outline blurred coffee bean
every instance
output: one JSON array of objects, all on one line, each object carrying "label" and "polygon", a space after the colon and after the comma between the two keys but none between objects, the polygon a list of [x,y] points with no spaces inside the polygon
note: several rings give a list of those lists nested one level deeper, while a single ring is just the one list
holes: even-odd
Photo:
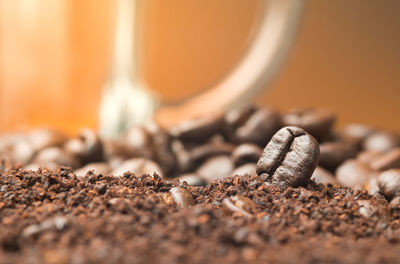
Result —
[{"label": "blurred coffee bean", "polygon": [[179,173],[183,173],[188,171],[192,166],[192,162],[190,153],[188,152],[182,142],[178,140],[173,140],[171,143],[171,149],[175,157],[176,161],[176,171]]},{"label": "blurred coffee bean", "polygon": [[224,124],[223,114],[219,113],[215,113],[217,114],[212,114],[188,121],[182,123],[170,129],[171,135],[184,141],[196,141],[194,142],[202,141],[206,139],[215,134],[222,132]]},{"label": "blurred coffee bean", "polygon": [[334,171],[343,162],[348,159],[354,158],[357,154],[357,150],[352,144],[345,142],[325,142],[320,144],[320,156],[318,165],[330,171]]},{"label": "blurred coffee bean", "polygon": [[367,137],[363,144],[363,149],[366,150],[370,150],[382,152],[385,152],[397,147],[400,147],[400,139],[399,135],[393,133],[387,132],[374,132],[376,133],[372,133],[369,137]]},{"label": "blurred coffee bean", "polygon": [[400,196],[398,196],[394,198],[390,201],[388,208],[389,206],[389,208],[392,212],[393,214],[396,211],[400,211]]},{"label": "blurred coffee bean", "polygon": [[374,195],[379,192],[378,179],[378,175],[374,175],[376,174],[374,172],[372,175],[366,184],[365,184],[363,189],[367,190],[370,193],[368,194]]},{"label": "blurred coffee bean", "polygon": [[234,145],[228,143],[222,142],[211,142],[192,148],[189,152],[190,156],[194,166],[196,166],[193,168],[197,168],[201,163],[210,158],[214,156],[221,155],[230,155],[234,149]]},{"label": "blurred coffee bean", "polygon": [[239,166],[248,163],[256,163],[260,157],[262,153],[262,149],[258,146],[254,144],[246,143],[248,144],[242,144],[236,147],[233,151],[231,156],[233,161],[236,166]]},{"label": "blurred coffee bean", "polygon": [[228,198],[225,198],[222,202],[222,209],[223,209],[225,213],[229,214],[238,213],[244,216],[250,217],[254,215],[257,211],[256,209],[256,205],[252,199],[240,195],[236,195]]},{"label": "blurred coffee bean", "polygon": [[97,163],[92,163],[88,164],[85,166],[74,171],[75,175],[79,177],[83,177],[84,176],[90,171],[94,172],[95,174],[99,174],[106,175],[110,173],[111,172],[111,168],[109,164],[104,162],[99,162]]},{"label": "blurred coffee bean", "polygon": [[32,159],[35,153],[35,152],[31,144],[25,139],[21,139],[13,144],[10,150],[9,156],[14,163],[20,163],[24,165],[28,164]]},{"label": "blurred coffee bean", "polygon": [[370,165],[372,169],[377,170],[387,170],[389,169],[400,168],[400,148],[395,148],[384,154],[383,153],[381,157],[377,158],[373,161],[372,161]]},{"label": "blurred coffee bean", "polygon": [[186,207],[191,206],[195,204],[194,200],[191,194],[188,190],[181,187],[172,187],[169,191],[169,193],[179,208],[180,207]]},{"label": "blurred coffee bean", "polygon": [[265,148],[262,155],[257,164],[257,174],[260,176],[265,176],[269,179],[267,181],[275,185],[285,188],[290,187],[288,186],[296,187],[307,184],[313,172],[317,165],[319,154],[319,146],[317,141],[310,135],[302,129],[297,127],[284,127],[275,134]]},{"label": "blurred coffee bean", "polygon": [[371,150],[365,150],[360,152],[359,152],[356,158],[359,161],[369,165],[370,164],[375,160],[379,158],[383,155],[382,152]]},{"label": "blurred coffee bean", "polygon": [[225,131],[225,136],[230,139],[234,139],[234,133],[237,128],[245,123],[249,118],[256,110],[256,108],[252,105],[246,105],[241,107],[232,109],[226,112],[224,116],[225,126],[224,133]]},{"label": "blurred coffee bean", "polygon": [[130,172],[134,174],[139,177],[143,175],[148,175],[153,176],[154,172],[155,173],[163,179],[164,175],[160,167],[154,162],[150,160],[142,158],[134,158],[125,161],[118,167],[114,169],[111,173],[112,175],[117,176],[122,176],[126,172]]},{"label": "blurred coffee bean", "polygon": [[81,130],[77,138],[73,138],[67,141],[64,145],[64,150],[74,155],[80,159],[82,164],[86,164],[92,162],[104,161],[103,146],[102,142],[96,132],[90,129],[84,129]]},{"label": "blurred coffee bean", "polygon": [[206,184],[205,180],[203,179],[199,176],[193,173],[188,173],[190,174],[184,174],[178,177],[179,181],[182,182],[186,182],[188,185],[193,186],[205,186]]},{"label": "blurred coffee bean", "polygon": [[356,160],[352,159],[346,161],[337,168],[336,173],[336,178],[339,183],[344,186],[354,188],[361,189],[363,185],[367,183],[371,177],[372,169],[367,165]]},{"label": "blurred coffee bean", "polygon": [[365,217],[370,217],[375,214],[378,210],[377,206],[371,204],[371,202],[367,200],[358,200],[357,203],[359,207],[359,213]]},{"label": "blurred coffee bean", "polygon": [[23,169],[29,171],[29,170],[36,171],[40,168],[45,169],[43,168],[51,170],[55,172],[56,171],[60,168],[60,165],[56,163],[52,162],[42,162],[41,164],[35,163],[31,163],[23,167]]},{"label": "blurred coffee bean", "polygon": [[232,177],[237,176],[243,176],[247,175],[252,176],[257,176],[256,169],[256,164],[254,163],[248,163],[243,165],[242,165],[236,168],[231,174]]},{"label": "blurred coffee bean", "polygon": [[247,119],[245,123],[238,127],[234,133],[234,141],[238,143],[252,143],[256,144],[260,146],[265,146],[271,138],[276,131],[281,127],[281,117],[279,113],[273,109],[269,108],[261,108],[255,112]]},{"label": "blurred coffee bean", "polygon": [[128,129],[123,136],[120,143],[124,148],[126,157],[130,158],[133,157],[141,157],[149,159],[152,158],[151,143],[151,136],[145,128],[139,126],[135,126]]},{"label": "blurred coffee bean", "polygon": [[73,154],[69,153],[58,147],[50,147],[42,150],[36,155],[33,161],[33,163],[40,164],[38,165],[43,165],[49,163],[54,163],[60,166],[70,167],[74,169],[80,167],[80,161]]},{"label": "blurred coffee bean", "polygon": [[209,183],[217,179],[221,179],[224,178],[229,177],[234,168],[234,166],[232,160],[227,156],[222,155],[220,156],[216,156],[208,160],[202,165],[197,169],[197,174],[201,176],[208,183]]},{"label": "blurred coffee bean", "polygon": [[329,184],[338,185],[338,183],[332,173],[326,170],[321,167],[317,166],[312,175],[311,178],[313,180],[317,183],[322,184]]},{"label": "blurred coffee bean", "polygon": [[356,145],[357,146],[361,146],[361,145],[365,139],[375,131],[375,129],[369,126],[364,125],[360,124],[350,124],[346,126],[345,126],[340,135],[341,135],[342,139],[348,142],[350,142]]},{"label": "blurred coffee bean", "polygon": [[155,123],[150,123],[145,128],[148,133],[151,137],[151,144],[153,155],[153,159],[158,163],[165,174],[168,175],[174,170],[176,165],[176,161],[175,157],[172,152],[171,143],[172,139],[170,135],[163,129]]},{"label": "blurred coffee bean", "polygon": [[385,196],[389,201],[395,197],[400,196],[400,169],[391,169],[383,172],[379,174],[378,180],[379,192]]},{"label": "blurred coffee bean", "polygon": [[67,140],[67,136],[63,133],[61,131],[50,129],[38,129],[33,131],[28,135],[28,139],[34,151],[38,151],[49,147],[57,147],[62,145]]},{"label": "blurred coffee bean", "polygon": [[335,122],[335,116],[329,111],[322,109],[293,109],[282,116],[283,125],[288,126],[296,126],[302,128],[319,140],[323,139],[325,137],[329,136],[331,129]]}]

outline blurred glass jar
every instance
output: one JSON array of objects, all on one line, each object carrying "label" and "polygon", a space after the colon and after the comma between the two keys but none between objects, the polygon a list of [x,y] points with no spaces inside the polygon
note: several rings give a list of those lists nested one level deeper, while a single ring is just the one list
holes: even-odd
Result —
[{"label": "blurred glass jar", "polygon": [[[72,1],[66,0],[0,0],[0,132],[46,126],[57,128],[67,132],[75,132],[81,127],[99,128],[104,136],[115,136],[127,127],[147,121],[154,116],[162,125],[170,125],[182,120],[225,109],[246,102],[260,90],[276,73],[289,47],[297,25],[301,7],[301,1],[280,0],[240,1],[205,1],[200,5],[193,0],[178,2],[172,10],[173,2],[157,0],[103,0]],[[253,21],[254,26],[241,38],[247,47],[239,62],[231,66],[230,73],[218,78],[212,87],[206,87],[201,91],[189,88],[184,92],[163,90],[162,84],[149,90],[143,70],[146,61],[144,57],[146,45],[143,41],[145,36],[153,33],[145,14],[158,14],[175,12],[182,9],[187,16],[204,15],[206,23],[196,26],[206,28],[212,26],[224,26],[223,15],[233,14],[243,21]],[[216,41],[224,41],[224,35],[198,39],[198,48],[192,52],[201,54],[203,44],[212,38]],[[242,17],[239,16],[244,4],[255,10]],[[219,20],[206,21],[213,16],[206,16],[209,10],[215,11]],[[227,31],[234,36],[235,28],[225,25]],[[225,45],[230,46],[228,38]],[[209,58],[211,67],[213,58]],[[171,61],[170,67],[176,67]]]}]

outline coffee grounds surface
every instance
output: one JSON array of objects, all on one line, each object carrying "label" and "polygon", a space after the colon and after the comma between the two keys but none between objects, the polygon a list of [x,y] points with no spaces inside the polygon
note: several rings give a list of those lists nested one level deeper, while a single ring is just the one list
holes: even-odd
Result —
[{"label": "coffee grounds surface", "polygon": [[[167,182],[156,175],[136,176],[127,172],[121,177],[97,175],[89,172],[85,177],[77,177],[68,169],[63,168],[56,172],[44,169],[30,171],[14,168],[4,169],[0,170],[0,262],[5,263],[240,263],[248,262],[261,263],[398,263],[400,259],[400,213],[398,207],[393,207],[379,194],[372,196],[366,192],[338,186],[317,184],[312,181],[305,187],[283,189],[266,184],[261,176],[239,176],[217,180],[203,187],[194,187],[178,181]],[[224,208],[224,199],[234,196],[250,198],[254,208],[248,215]],[[194,199],[194,206],[181,207],[167,197],[171,188],[178,186],[187,190]]]}]

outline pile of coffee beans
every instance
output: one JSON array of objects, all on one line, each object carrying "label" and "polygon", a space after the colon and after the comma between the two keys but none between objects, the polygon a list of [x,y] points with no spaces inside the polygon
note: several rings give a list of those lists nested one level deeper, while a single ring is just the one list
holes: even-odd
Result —
[{"label": "pile of coffee beans", "polygon": [[400,134],[360,124],[350,124],[341,129],[335,129],[335,116],[330,111],[319,109],[296,109],[283,113],[267,107],[246,106],[223,113],[218,113],[186,122],[166,130],[154,123],[141,127],[133,127],[117,140],[105,140],[89,129],[84,129],[74,138],[52,129],[39,129],[26,133],[7,134],[0,137],[0,262],[61,263],[92,263],[192,262],[199,263],[252,261],[282,263],[390,263],[400,262]]}]

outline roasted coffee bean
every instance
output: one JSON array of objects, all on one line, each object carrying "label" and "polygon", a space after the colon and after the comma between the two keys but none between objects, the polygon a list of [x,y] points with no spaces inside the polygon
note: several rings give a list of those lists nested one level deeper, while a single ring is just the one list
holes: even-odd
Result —
[{"label": "roasted coffee bean", "polygon": [[380,157],[375,159],[376,160],[372,161],[370,165],[372,169],[377,170],[386,170],[390,169],[399,168],[400,170],[400,148],[394,148]]},{"label": "roasted coffee bean", "polygon": [[92,163],[88,164],[85,166],[74,171],[75,175],[79,177],[83,177],[84,176],[90,171],[94,172],[96,174],[100,174],[105,175],[110,173],[111,172],[111,168],[109,164],[104,162],[99,162],[97,163]]},{"label": "roasted coffee bean", "polygon": [[255,202],[251,199],[240,195],[236,195],[228,198],[225,198],[222,202],[222,207],[224,211],[228,214],[237,213],[235,214],[240,214],[247,217],[251,217],[252,216],[257,212]]},{"label": "roasted coffee bean", "polygon": [[35,156],[33,163],[35,163],[41,165],[45,165],[50,163],[54,163],[59,165],[60,166],[70,167],[74,169],[79,167],[80,165],[80,161],[72,154],[67,152],[60,148],[56,147],[50,147],[42,150]]},{"label": "roasted coffee bean", "polygon": [[400,169],[391,169],[383,172],[379,174],[378,180],[379,192],[381,193],[389,200],[393,199],[395,197],[400,196]]},{"label": "roasted coffee bean", "polygon": [[373,173],[368,182],[364,185],[363,189],[367,190],[371,195],[374,195],[379,192],[378,179],[378,175],[375,174],[377,173]]},{"label": "roasted coffee bean", "polygon": [[375,131],[375,129],[369,126],[364,125],[360,124],[350,124],[346,126],[345,126],[343,130],[341,131],[340,135],[342,139],[346,141],[354,144],[359,147],[360,147],[364,140]]},{"label": "roasted coffee bean", "polygon": [[359,161],[369,165],[370,164],[375,160],[381,157],[383,154],[382,152],[370,150],[365,150],[360,152],[359,152],[356,158]]},{"label": "roasted coffee bean", "polygon": [[146,126],[146,130],[151,136],[151,145],[153,154],[153,158],[160,166],[164,173],[168,175],[172,173],[175,168],[176,164],[176,160],[174,155],[172,151],[171,144],[172,139],[170,135],[165,130],[155,123],[151,123]]},{"label": "roasted coffee bean", "polygon": [[368,138],[367,137],[363,144],[363,149],[366,150],[370,150],[382,152],[385,152],[397,147],[400,147],[400,139],[399,135],[393,133],[385,132],[374,132],[376,133],[372,133]]},{"label": "roasted coffee bean", "polygon": [[357,154],[357,150],[352,144],[345,142],[325,142],[320,144],[320,156],[318,165],[328,170],[333,172],[338,166],[346,160],[354,158]]},{"label": "roasted coffee bean", "polygon": [[176,170],[178,173],[182,173],[186,172],[191,168],[192,168],[193,163],[189,151],[187,150],[182,142],[178,140],[173,140],[171,143],[171,149],[175,157],[176,161]]},{"label": "roasted coffee bean", "polygon": [[184,174],[179,176],[178,178],[180,182],[186,182],[188,185],[193,186],[205,186],[206,184],[205,180],[201,178],[201,177],[196,174],[192,173],[188,173],[190,174]]},{"label": "roasted coffee bean", "polygon": [[359,207],[359,213],[365,217],[370,217],[376,213],[378,209],[377,206],[376,206],[372,204],[367,200],[358,200],[357,203]]},{"label": "roasted coffee bean", "polygon": [[64,148],[67,152],[71,153],[80,159],[82,164],[86,164],[92,162],[104,161],[103,146],[102,142],[96,132],[90,129],[82,129],[79,134],[77,138],[70,139],[65,143]]},{"label": "roasted coffee bean", "polygon": [[233,150],[232,155],[232,161],[233,159],[235,165],[238,166],[248,163],[256,163],[260,157],[262,153],[262,149],[258,146],[254,144],[246,143],[248,144],[242,144],[238,146]]},{"label": "roasted coffee bean", "polygon": [[14,163],[20,163],[24,165],[28,164],[32,159],[33,158],[35,153],[34,149],[30,143],[30,142],[25,139],[21,139],[14,143],[11,148],[9,154],[9,156]]},{"label": "roasted coffee bean", "polygon": [[246,105],[238,108],[235,108],[226,112],[224,118],[226,124],[228,128],[232,131],[234,130],[246,122],[249,118],[256,110],[255,106],[250,105]]},{"label": "roasted coffee bean", "polygon": [[223,155],[230,155],[234,149],[234,145],[228,143],[222,142],[211,142],[192,148],[189,152],[189,153],[191,157],[191,161],[193,162],[194,168],[198,167],[201,163],[210,158],[214,156]]},{"label": "roasted coffee bean", "polygon": [[275,134],[265,148],[262,155],[257,164],[257,174],[260,176],[265,176],[269,179],[267,181],[275,185],[285,188],[290,186],[295,187],[307,184],[313,172],[317,165],[319,154],[319,147],[317,141],[310,135],[302,129],[297,127],[284,127]]},{"label": "roasted coffee bean", "polygon": [[154,162],[153,161],[142,158],[134,158],[125,161],[118,167],[114,169],[111,173],[112,175],[117,176],[123,176],[125,172],[129,172],[133,173],[137,176],[148,175],[153,176],[154,172],[155,173],[163,179],[164,175],[160,167]]},{"label": "roasted coffee bean", "polygon": [[51,129],[38,129],[33,131],[28,135],[28,139],[34,151],[38,151],[49,147],[58,147],[62,145],[67,140],[67,136],[63,133],[59,131]]},{"label": "roasted coffee bean", "polygon": [[335,122],[335,116],[329,111],[321,109],[293,109],[282,116],[283,125],[288,126],[296,126],[302,128],[319,140],[320,140],[330,135],[331,129]]},{"label": "roasted coffee bean", "polygon": [[201,176],[207,183],[209,183],[217,179],[221,179],[224,178],[229,177],[234,168],[234,166],[232,160],[227,156],[222,155],[220,156],[216,156],[208,160],[201,166],[197,169],[197,174]]},{"label": "roasted coffee bean", "polygon": [[243,176],[247,175],[252,176],[257,176],[256,169],[256,164],[254,163],[248,163],[243,165],[242,165],[236,168],[231,174],[232,177],[237,176]]},{"label": "roasted coffee bean", "polygon": [[372,169],[367,165],[356,160],[352,159],[346,161],[341,165],[340,165],[336,171],[336,178],[339,183],[344,186],[359,189],[361,189],[363,185],[367,183],[371,177]]},{"label": "roasted coffee bean", "polygon": [[240,143],[253,143],[258,145],[263,146],[270,140],[273,135],[281,126],[281,118],[279,113],[273,109],[269,108],[262,108],[253,113],[246,121],[244,124],[237,128],[234,134],[234,138],[235,142]]},{"label": "roasted coffee bean", "polygon": [[41,162],[40,164],[38,163],[31,163],[23,167],[25,169],[23,170],[32,171],[36,171],[40,169],[40,168],[44,169],[45,168],[55,172],[56,170],[57,172],[60,167],[60,165],[54,162]]},{"label": "roasted coffee bean", "polygon": [[181,187],[172,187],[169,191],[169,193],[179,208],[180,207],[186,207],[191,206],[195,204],[194,200],[191,194],[188,190]]},{"label": "roasted coffee bean", "polygon": [[394,198],[390,201],[389,206],[389,208],[392,212],[392,214],[397,211],[398,212],[400,212],[400,196],[398,196]]},{"label": "roasted coffee bean", "polygon": [[175,137],[181,140],[186,141],[202,141],[206,139],[215,134],[222,132],[224,124],[224,121],[222,113],[217,113],[211,115],[205,116],[192,120],[181,123],[181,124],[170,129],[170,133]]},{"label": "roasted coffee bean", "polygon": [[125,151],[125,156],[130,158],[133,157],[140,157],[149,159],[152,158],[151,143],[151,136],[145,128],[139,126],[135,126],[128,129],[125,133],[120,143],[124,147]]},{"label": "roasted coffee bean", "polygon": [[325,184],[329,184],[338,185],[338,183],[333,174],[326,170],[321,167],[317,166],[311,177],[311,179],[315,181],[316,183]]}]

